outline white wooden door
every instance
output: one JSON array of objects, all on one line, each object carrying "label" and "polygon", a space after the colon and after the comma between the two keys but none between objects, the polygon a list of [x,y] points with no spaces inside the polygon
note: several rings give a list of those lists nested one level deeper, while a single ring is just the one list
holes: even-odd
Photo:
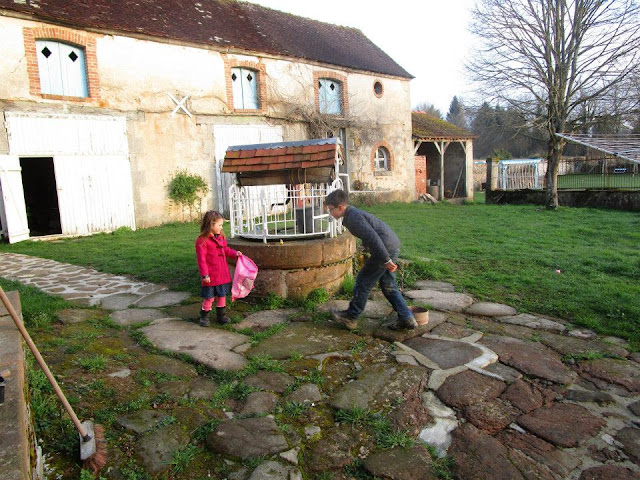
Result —
[{"label": "white wooden door", "polygon": [[9,243],[15,243],[29,238],[29,232],[24,194],[22,182],[22,176],[19,157],[15,156],[0,155],[0,220],[2,224],[2,235],[8,239]]},{"label": "white wooden door", "polygon": [[81,235],[105,231],[111,231],[124,226],[135,230],[135,220],[133,202],[133,193],[129,161],[127,155],[107,155],[105,156],[54,156],[54,163],[62,233],[69,235]]},{"label": "white wooden door", "polygon": [[265,143],[274,143],[283,141],[283,130],[281,126],[236,125],[216,125],[214,128],[214,139],[216,171],[216,184],[217,188],[216,197],[217,207],[228,219],[229,213],[228,191],[231,185],[235,183],[235,174],[222,173],[221,170],[226,151],[229,146],[254,144]]}]

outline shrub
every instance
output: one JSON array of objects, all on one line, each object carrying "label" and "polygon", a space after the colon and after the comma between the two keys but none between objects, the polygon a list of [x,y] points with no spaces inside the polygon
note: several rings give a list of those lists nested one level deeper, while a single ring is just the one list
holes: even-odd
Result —
[{"label": "shrub", "polygon": [[185,170],[178,170],[168,184],[168,196],[171,201],[181,207],[184,212],[188,210],[189,214],[189,219],[193,219],[193,215],[196,210],[200,213],[201,201],[208,192],[209,188],[204,180],[201,176],[194,174],[190,174]]}]

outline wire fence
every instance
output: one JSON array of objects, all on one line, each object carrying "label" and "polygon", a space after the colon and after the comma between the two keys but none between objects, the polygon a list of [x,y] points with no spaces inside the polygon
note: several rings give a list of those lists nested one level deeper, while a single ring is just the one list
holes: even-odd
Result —
[{"label": "wire fence", "polygon": [[[634,162],[610,156],[596,158],[588,157],[563,157],[560,163],[558,171],[558,189],[573,189],[577,190],[598,189],[626,189],[635,190],[640,189],[640,165]],[[498,162],[497,188],[501,190],[544,189],[546,185],[546,161],[542,159],[517,159],[515,160],[505,160]]]}]

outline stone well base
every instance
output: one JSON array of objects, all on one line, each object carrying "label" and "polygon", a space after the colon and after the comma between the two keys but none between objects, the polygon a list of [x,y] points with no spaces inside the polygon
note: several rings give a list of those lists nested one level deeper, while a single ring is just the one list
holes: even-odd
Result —
[{"label": "stone well base", "polygon": [[[323,288],[331,294],[338,290],[346,274],[352,271],[352,258],[355,252],[355,237],[346,233],[335,238],[330,238],[266,243],[246,240],[238,237],[228,240],[229,246],[252,259],[258,266],[259,270],[252,295],[263,296],[272,293],[284,298],[303,299],[314,289]],[[233,274],[233,265],[229,264],[231,269]]]}]

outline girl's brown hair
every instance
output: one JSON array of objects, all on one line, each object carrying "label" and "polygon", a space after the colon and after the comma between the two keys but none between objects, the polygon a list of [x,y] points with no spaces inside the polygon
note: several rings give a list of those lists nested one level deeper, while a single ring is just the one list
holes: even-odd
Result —
[{"label": "girl's brown hair", "polygon": [[[212,225],[219,219],[223,218],[222,214],[217,211],[213,210],[208,210],[204,215],[201,223],[199,239],[200,238],[204,240],[210,235]],[[224,236],[223,232],[220,234]]]}]

